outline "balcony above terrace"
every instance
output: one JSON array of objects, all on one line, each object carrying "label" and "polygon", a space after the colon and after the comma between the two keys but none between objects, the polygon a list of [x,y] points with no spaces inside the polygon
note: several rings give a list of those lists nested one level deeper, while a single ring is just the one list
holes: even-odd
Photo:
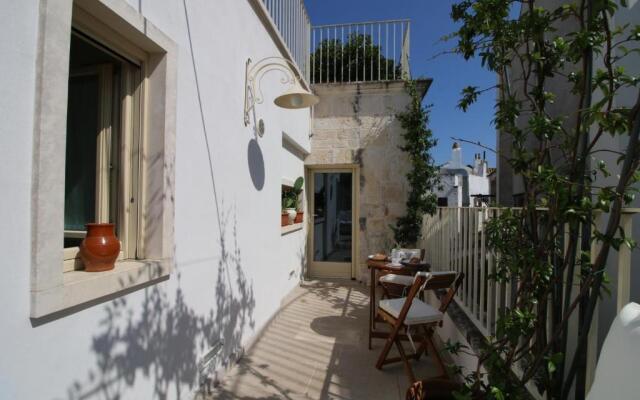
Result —
[{"label": "balcony above terrace", "polygon": [[313,26],[306,11],[303,0],[261,0],[264,6],[286,47],[285,55],[297,66],[300,74],[306,82],[311,84],[350,83],[403,80],[410,77],[409,59],[410,49],[410,21],[406,19],[374,21]]},{"label": "balcony above terrace", "polygon": [[392,81],[410,78],[409,59],[410,41],[410,20],[387,20],[346,24],[325,25],[312,27],[310,65],[310,80],[313,84],[336,83],[349,83],[383,81]]}]

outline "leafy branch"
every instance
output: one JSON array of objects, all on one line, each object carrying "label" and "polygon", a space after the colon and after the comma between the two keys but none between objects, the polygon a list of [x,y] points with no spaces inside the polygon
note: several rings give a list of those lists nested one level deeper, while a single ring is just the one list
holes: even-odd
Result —
[{"label": "leafy branch", "polygon": [[[488,398],[522,398],[526,396],[526,386],[532,382],[550,399],[567,399],[572,391],[578,400],[585,397],[586,364],[587,340],[599,299],[609,292],[605,270],[610,254],[622,246],[634,248],[636,243],[620,225],[623,208],[633,202],[640,179],[640,78],[624,69],[621,59],[640,52],[640,26],[612,26],[620,6],[614,0],[578,0],[551,7],[539,0],[464,0],[452,6],[451,17],[461,26],[451,37],[457,40],[455,51],[466,59],[478,57],[485,68],[498,74],[499,80],[494,122],[501,134],[511,139],[508,161],[524,188],[522,209],[506,210],[487,224],[487,242],[497,261],[490,278],[500,285],[511,284],[515,293],[508,299],[498,318],[496,335],[479,357],[478,369],[467,377],[467,395]],[[483,91],[470,86],[463,90],[459,108],[467,110]],[[578,320],[576,350],[570,352],[569,342],[577,334],[569,330],[568,322],[573,316]],[[619,155],[614,161],[597,158],[604,154]],[[515,6],[522,7],[517,18],[510,17]],[[515,365],[523,372],[519,377],[511,373]],[[625,148],[617,148],[611,143],[626,143]],[[609,135],[617,140],[602,140]]]}]

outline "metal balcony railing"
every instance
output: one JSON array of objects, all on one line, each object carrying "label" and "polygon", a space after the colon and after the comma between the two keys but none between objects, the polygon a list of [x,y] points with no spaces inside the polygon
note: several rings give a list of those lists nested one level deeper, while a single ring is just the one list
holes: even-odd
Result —
[{"label": "metal balcony railing", "polygon": [[287,46],[293,58],[304,78],[309,81],[309,50],[311,26],[309,17],[303,0],[262,0],[279,32]]},{"label": "metal balcony railing", "polygon": [[304,78],[311,83],[359,82],[370,81],[389,81],[410,78],[409,60],[410,44],[410,21],[405,19],[329,25],[312,26],[303,0],[262,0],[264,5]]},{"label": "metal balcony railing", "polygon": [[388,20],[357,23],[313,26],[311,37],[310,74],[311,83],[363,82],[368,81],[389,81],[410,78],[409,62],[410,36],[410,20]]}]

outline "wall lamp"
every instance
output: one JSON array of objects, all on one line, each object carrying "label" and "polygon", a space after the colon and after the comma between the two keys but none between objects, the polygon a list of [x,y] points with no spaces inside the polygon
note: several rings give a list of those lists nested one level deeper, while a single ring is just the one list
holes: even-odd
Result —
[{"label": "wall lamp", "polygon": [[[244,125],[247,126],[250,121],[250,112],[255,109],[255,104],[261,104],[263,101],[263,97],[260,84],[262,78],[268,71],[277,70],[283,73],[281,83],[290,86],[285,92],[274,99],[274,103],[281,108],[290,109],[298,109],[311,107],[319,102],[319,97],[304,89],[300,83],[301,79],[296,67],[288,60],[281,57],[267,57],[253,64],[250,58],[246,61],[245,82]],[[260,121],[259,135],[262,136],[264,132],[262,121]]]}]

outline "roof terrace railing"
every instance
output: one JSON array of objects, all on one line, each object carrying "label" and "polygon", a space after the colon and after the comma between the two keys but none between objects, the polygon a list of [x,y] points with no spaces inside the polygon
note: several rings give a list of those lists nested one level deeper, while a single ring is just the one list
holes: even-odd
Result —
[{"label": "roof terrace railing", "polygon": [[409,78],[410,21],[406,19],[375,21],[355,23],[312,26],[303,0],[261,0],[277,28],[292,57],[306,81],[312,83],[359,82],[368,81],[389,81]]},{"label": "roof terrace railing", "polygon": [[410,20],[396,20],[376,21],[356,23],[313,26],[311,34],[310,76],[311,83],[327,83],[399,80],[410,77],[409,61],[410,41]]},{"label": "roof terrace railing", "polygon": [[279,32],[287,46],[294,60],[301,72],[304,78],[309,82],[309,50],[311,26],[309,17],[303,0],[262,0]]}]

